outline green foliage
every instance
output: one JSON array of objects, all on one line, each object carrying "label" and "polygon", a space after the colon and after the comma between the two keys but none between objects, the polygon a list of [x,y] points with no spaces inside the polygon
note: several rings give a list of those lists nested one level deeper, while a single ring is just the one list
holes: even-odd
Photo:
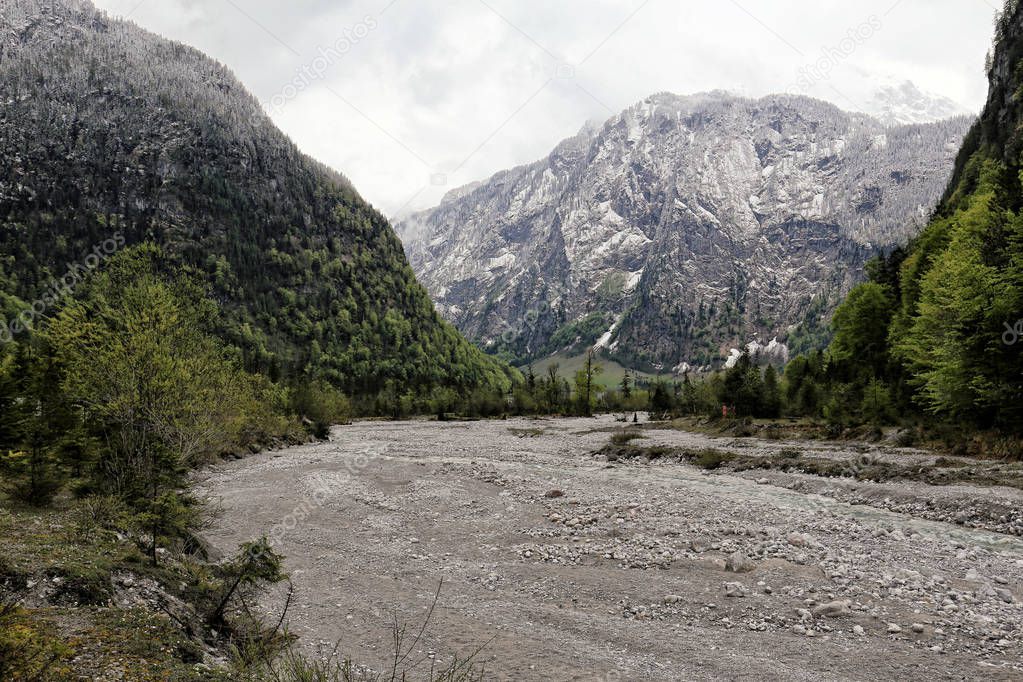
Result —
[{"label": "green foliage", "polygon": [[895,418],[895,412],[890,390],[883,380],[874,378],[870,380],[863,392],[863,398],[860,408],[860,413],[863,419],[874,424],[887,424],[893,422]]},{"label": "green foliage", "polygon": [[726,371],[721,389],[720,398],[721,402],[734,408],[737,415],[743,417],[765,415],[765,388],[760,368],[753,363],[749,353],[743,353],[734,365]]},{"label": "green foliage", "polygon": [[0,601],[0,679],[15,682],[74,680],[71,665],[73,649],[57,635],[57,628],[52,624],[38,617],[33,617],[31,612],[12,601]]},{"label": "green foliage", "polygon": [[578,414],[585,416],[591,416],[593,411],[595,395],[595,380],[603,371],[603,367],[594,361],[594,354],[591,349],[587,354],[584,366],[575,374],[576,401]]},{"label": "green foliage", "polygon": [[888,362],[887,343],[889,326],[892,318],[894,302],[888,287],[869,281],[855,288],[846,300],[837,308],[833,320],[834,337],[830,347],[830,354],[833,361],[848,366],[850,375],[877,376],[885,371]]},{"label": "green foliage", "polygon": [[782,395],[777,372],[773,366],[768,366],[764,372],[761,409],[761,413],[766,417],[773,418],[780,416],[782,405]]},{"label": "green foliage", "polygon": [[253,542],[243,543],[236,555],[215,567],[215,581],[204,596],[206,606],[204,618],[210,626],[220,628],[231,627],[227,617],[234,611],[243,610],[242,604],[247,596],[251,599],[252,593],[262,591],[265,587],[279,583],[287,579],[287,575],[283,573],[283,557],[274,551],[265,537]]},{"label": "green foliage", "polygon": [[737,457],[734,453],[710,449],[697,450],[684,453],[684,457],[696,466],[708,470],[715,470],[720,468]]},{"label": "green foliage", "polygon": [[46,505],[61,487],[66,477],[60,457],[65,446],[69,445],[66,434],[77,425],[77,420],[60,392],[59,368],[49,348],[35,339],[28,343],[16,344],[8,353],[6,361],[0,358],[0,390],[5,393],[5,409],[0,418],[0,473],[5,491],[16,499],[34,505]]},{"label": "green foliage", "polygon": [[44,448],[27,451],[0,453],[0,474],[2,474],[4,492],[17,500],[33,505],[45,505],[49,503],[62,486],[63,482],[56,457]]},{"label": "green foliage", "polygon": [[309,381],[294,387],[291,392],[291,411],[310,424],[311,433],[317,438],[324,439],[329,435],[329,430],[332,425],[347,423],[351,415],[351,404],[347,397],[335,388],[323,381]]},{"label": "green foliage", "polygon": [[[0,211],[0,304],[5,320],[31,302],[61,290],[61,278],[86,282],[105,267],[110,252],[147,242],[158,243],[176,267],[190,269],[209,290],[221,313],[207,331],[237,350],[242,368],[289,384],[319,378],[351,396],[371,398],[390,380],[422,396],[438,384],[466,391],[480,387],[508,390],[515,371],[482,353],[440,317],[406,261],[401,244],[386,219],[363,200],[344,177],[303,155],[273,124],[227,69],[200,54],[77,6],[59,21],[47,22],[32,40],[7,41],[0,49],[0,76],[6,97],[0,137],[0,165],[17,173],[19,189],[5,194]],[[68,272],[98,258],[97,269],[80,277]]]},{"label": "green foliage", "polygon": [[188,279],[165,280],[157,273],[160,251],[149,246],[121,253],[104,273],[98,273],[81,296],[64,307],[45,333],[64,369],[63,386],[68,397],[78,403],[110,444],[110,451],[100,464],[105,479],[118,491],[132,497],[151,484],[154,477],[196,465],[223,450],[237,440],[251,418],[246,408],[261,402],[253,390],[255,382],[238,369],[224,348],[207,330],[214,310]]},{"label": "green foliage", "polygon": [[603,313],[593,313],[577,321],[566,324],[557,330],[552,336],[547,346],[541,354],[548,354],[566,350],[571,354],[576,354],[591,348],[600,336],[608,330],[609,322]]}]

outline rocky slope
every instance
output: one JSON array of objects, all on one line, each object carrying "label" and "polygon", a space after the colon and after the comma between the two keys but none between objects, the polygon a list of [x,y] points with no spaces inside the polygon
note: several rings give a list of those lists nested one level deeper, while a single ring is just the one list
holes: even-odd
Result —
[{"label": "rocky slope", "polygon": [[885,84],[878,89],[867,105],[867,112],[885,124],[891,126],[907,124],[922,124],[970,114],[960,105],[949,98],[920,90],[911,80]]},{"label": "rocky slope", "polygon": [[223,335],[238,348],[247,368],[272,375],[322,376],[354,394],[376,393],[390,380],[414,390],[442,384],[460,387],[508,384],[504,368],[460,337],[435,311],[425,291],[416,281],[391,226],[340,175],[305,156],[270,120],[228,69],[195,50],[108,17],[84,0],[4,0],[0,7],[0,309],[5,321],[18,314],[36,322],[52,312],[43,298],[53,281],[89,260],[96,245],[155,241],[203,277],[224,312]]},{"label": "rocky slope", "polygon": [[832,105],[802,97],[778,96],[752,100],[717,92],[686,97],[659,93],[562,143],[544,160],[497,174],[484,183],[452,191],[440,206],[402,221],[398,228],[413,267],[448,320],[489,349],[523,360],[563,350],[578,351],[595,342],[621,363],[650,370],[718,365],[733,347],[755,341],[767,344],[776,337],[794,351],[822,343],[828,316],[842,296],[860,279],[863,266],[872,255],[906,241],[922,225],[945,186],[956,150],[971,121],[964,116],[933,124],[890,127],[866,115],[845,113]]}]

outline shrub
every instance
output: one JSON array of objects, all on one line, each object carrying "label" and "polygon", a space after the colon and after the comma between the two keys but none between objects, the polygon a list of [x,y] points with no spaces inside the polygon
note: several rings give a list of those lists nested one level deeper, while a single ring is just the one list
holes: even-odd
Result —
[{"label": "shrub", "polygon": [[32,613],[9,600],[0,602],[0,679],[15,681],[71,679],[71,670],[68,664],[73,653],[70,647],[58,637],[53,627],[46,622],[33,617]]},{"label": "shrub", "polygon": [[625,445],[634,440],[645,438],[647,437],[639,432],[627,430],[620,430],[611,435],[611,443],[615,445]]},{"label": "shrub", "polygon": [[684,455],[690,462],[697,466],[706,470],[716,470],[737,457],[734,453],[726,452],[713,449],[705,449],[694,452],[688,452]]}]

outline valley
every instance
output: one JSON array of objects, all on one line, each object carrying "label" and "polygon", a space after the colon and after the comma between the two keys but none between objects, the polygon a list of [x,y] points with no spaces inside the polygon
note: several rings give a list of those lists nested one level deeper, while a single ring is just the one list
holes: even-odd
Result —
[{"label": "valley", "polygon": [[[394,619],[416,632],[441,588],[425,634],[414,654],[442,664],[483,647],[475,659],[494,680],[714,680],[1020,679],[1023,654],[1020,632],[1023,579],[1023,492],[1013,487],[858,481],[779,471],[710,471],[668,459],[610,460],[599,452],[622,426],[605,416],[597,419],[515,419],[447,424],[435,422],[362,422],[333,429],[331,441],[219,465],[203,476],[202,489],[221,503],[223,514],[207,537],[226,552],[239,543],[267,533],[287,559],[295,591],[287,616],[309,654],[338,648],[357,663],[381,669],[388,661]],[[894,446],[725,439],[661,428],[642,428],[632,445],[700,451],[712,448],[758,457],[826,458],[855,467],[866,455],[879,461],[924,467],[936,463],[934,454]],[[279,616],[284,590],[262,604],[269,619]],[[1016,515],[994,532],[1004,514]]]}]

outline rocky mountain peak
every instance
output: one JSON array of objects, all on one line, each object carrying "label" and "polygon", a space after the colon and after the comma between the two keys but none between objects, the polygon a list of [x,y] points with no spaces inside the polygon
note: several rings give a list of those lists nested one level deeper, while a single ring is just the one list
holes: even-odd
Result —
[{"label": "rocky mountain peak", "polygon": [[577,352],[595,343],[624,364],[645,369],[719,366],[733,349],[774,340],[798,350],[823,342],[825,323],[833,307],[860,277],[863,265],[872,255],[906,241],[926,218],[944,188],[956,150],[971,121],[966,117],[922,125],[896,126],[807,97],[783,95],[752,99],[718,91],[685,96],[658,92],[558,145],[548,158],[498,174],[436,208],[411,216],[397,226],[412,264],[445,315],[484,346],[524,360],[559,352]]}]

